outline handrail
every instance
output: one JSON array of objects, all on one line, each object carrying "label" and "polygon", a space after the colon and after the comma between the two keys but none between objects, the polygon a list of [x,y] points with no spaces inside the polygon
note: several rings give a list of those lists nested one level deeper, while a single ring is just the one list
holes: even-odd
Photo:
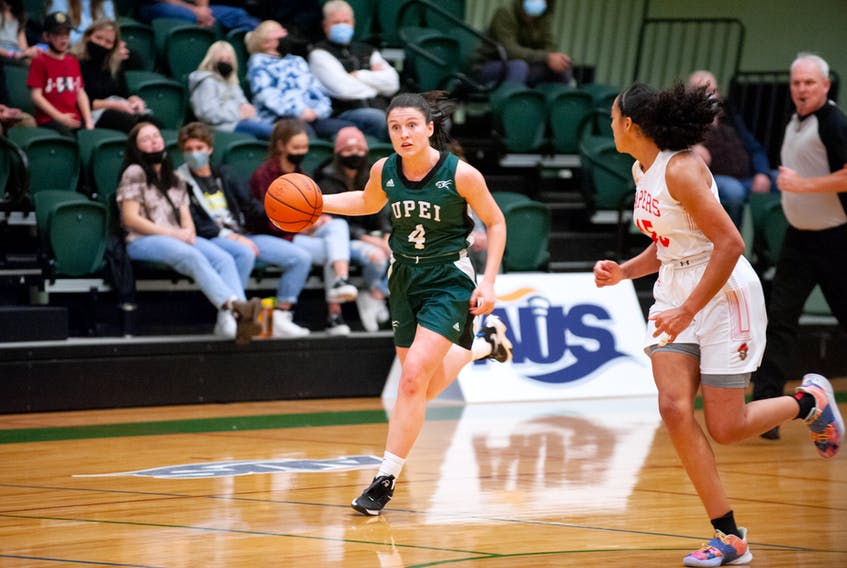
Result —
[{"label": "handrail", "polygon": [[[465,32],[469,33],[496,50],[501,66],[501,72],[494,82],[487,84],[483,84],[477,81],[464,72],[456,71],[452,73],[452,77],[459,80],[462,84],[470,86],[474,92],[487,93],[492,91],[501,85],[507,75],[507,55],[503,46],[457,17],[453,14],[429,0],[409,0],[402,5],[397,14],[395,25],[399,25],[408,9],[414,5],[421,5],[427,10],[431,10],[450,21]],[[399,36],[410,50],[435,64],[446,66],[447,62],[412,43],[405,35],[402,26],[398,31]]]}]

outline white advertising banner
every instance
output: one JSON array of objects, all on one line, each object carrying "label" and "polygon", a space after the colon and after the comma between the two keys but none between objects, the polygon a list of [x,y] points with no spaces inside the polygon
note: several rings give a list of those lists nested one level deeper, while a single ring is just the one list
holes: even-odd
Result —
[{"label": "white advertising banner", "polygon": [[[494,312],[507,324],[509,337],[514,347],[513,361],[505,364],[484,360],[466,366],[453,384],[438,399],[455,400],[468,403],[522,401],[656,395],[648,356],[642,351],[646,329],[645,320],[631,281],[624,281],[613,287],[596,288],[592,273],[512,273],[498,276],[496,284],[497,306]],[[395,360],[383,393],[383,398],[396,399],[399,365]]]}]

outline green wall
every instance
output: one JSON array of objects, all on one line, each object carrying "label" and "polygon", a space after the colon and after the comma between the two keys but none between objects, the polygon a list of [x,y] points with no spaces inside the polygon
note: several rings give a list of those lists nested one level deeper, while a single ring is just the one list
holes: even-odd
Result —
[{"label": "green wall", "polygon": [[808,0],[801,2],[794,0],[710,0],[706,2],[685,0],[648,0],[648,17],[730,17],[740,19],[746,28],[746,36],[740,69],[748,71],[766,71],[787,69],[798,51],[812,51],[826,59],[834,71],[838,72],[842,81],[847,80],[847,0]]},{"label": "green wall", "polygon": [[[627,83],[632,77],[634,51],[637,44],[640,16],[646,3],[647,16],[655,18],[735,18],[742,21],[746,33],[740,68],[745,71],[770,71],[787,69],[798,51],[812,51],[825,58],[843,81],[847,81],[847,0],[696,0],[555,0],[556,28],[561,32],[560,47],[579,61],[597,66],[598,81],[619,84]],[[499,6],[510,4],[513,0],[466,0],[466,20],[477,29],[485,30],[492,15]]]}]

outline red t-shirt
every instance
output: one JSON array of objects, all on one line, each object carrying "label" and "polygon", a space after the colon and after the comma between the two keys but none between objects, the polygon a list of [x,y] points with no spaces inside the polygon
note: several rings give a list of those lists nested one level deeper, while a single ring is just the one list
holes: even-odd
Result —
[{"label": "red t-shirt", "polygon": [[[72,113],[78,121],[82,119],[77,107],[77,92],[83,88],[83,83],[79,63],[74,56],[67,54],[61,59],[57,59],[49,55],[42,53],[31,62],[27,83],[28,88],[41,88],[44,96],[60,113]],[[39,125],[49,122],[53,119],[36,106],[35,113],[35,119]]]}]

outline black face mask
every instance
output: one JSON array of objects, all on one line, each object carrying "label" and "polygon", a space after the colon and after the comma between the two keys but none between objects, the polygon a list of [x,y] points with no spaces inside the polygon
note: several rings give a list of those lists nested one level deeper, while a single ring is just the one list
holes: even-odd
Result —
[{"label": "black face mask", "polygon": [[355,155],[341,156],[338,157],[340,164],[346,168],[357,170],[365,164],[367,156],[365,155],[357,155],[353,154]]},{"label": "black face mask", "polygon": [[302,163],[307,153],[302,153],[300,154],[288,154],[287,159],[290,163],[296,166]]},{"label": "black face mask", "polygon": [[92,41],[88,41],[86,45],[87,51],[89,56],[92,61],[99,62],[104,61],[109,54],[113,51],[97,44]]},{"label": "black face mask", "polygon": [[143,152],[141,153],[144,160],[149,164],[161,164],[166,156],[166,150],[162,149],[162,150],[151,152]]},{"label": "black face mask", "polygon": [[222,61],[218,61],[215,66],[220,75],[225,78],[228,78],[233,71],[233,67],[230,63]]},{"label": "black face mask", "polygon": [[280,55],[284,56],[290,53],[292,49],[292,43],[289,35],[278,39],[277,50],[280,54]]}]

